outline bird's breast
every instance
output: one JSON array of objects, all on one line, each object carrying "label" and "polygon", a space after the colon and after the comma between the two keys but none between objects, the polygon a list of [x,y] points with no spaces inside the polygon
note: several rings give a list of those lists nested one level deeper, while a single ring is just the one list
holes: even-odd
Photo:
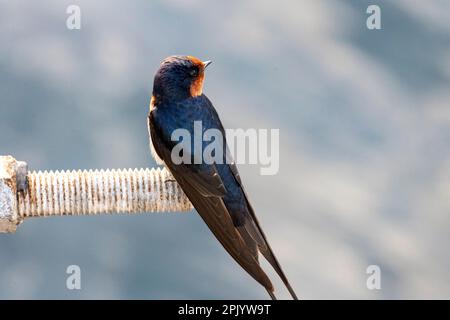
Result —
[{"label": "bird's breast", "polygon": [[165,165],[165,162],[161,159],[157,153],[152,140],[151,135],[152,126],[150,118],[150,113],[155,111],[156,107],[156,97],[152,95],[150,103],[148,121],[147,120],[148,127],[149,141],[149,145],[152,157],[154,158],[155,162],[159,165]]}]

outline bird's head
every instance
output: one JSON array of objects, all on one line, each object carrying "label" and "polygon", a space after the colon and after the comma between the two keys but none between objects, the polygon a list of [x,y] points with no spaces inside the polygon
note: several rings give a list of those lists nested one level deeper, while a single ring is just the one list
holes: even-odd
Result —
[{"label": "bird's head", "polygon": [[155,75],[153,89],[153,97],[157,100],[179,101],[187,98],[201,95],[202,92],[205,68],[212,62],[210,61],[202,61],[197,58],[190,56],[170,56],[162,61],[161,65]]}]

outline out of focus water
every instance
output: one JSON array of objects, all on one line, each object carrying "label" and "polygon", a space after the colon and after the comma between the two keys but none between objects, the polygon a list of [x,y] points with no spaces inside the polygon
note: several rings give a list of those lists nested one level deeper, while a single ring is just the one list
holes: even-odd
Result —
[{"label": "out of focus water", "polygon": [[[218,3],[203,1],[48,1],[0,0],[0,154],[27,161],[33,169],[58,169],[155,166],[148,150],[146,117],[153,75],[163,57],[173,54],[188,54],[215,61],[208,71],[204,91],[215,104],[227,128],[280,128],[280,174],[261,177],[258,166],[240,166],[241,173],[260,220],[294,287],[302,298],[450,298],[450,196],[450,2],[442,0],[352,1],[229,1]],[[266,293],[224,251],[195,213],[182,214],[53,218],[26,221],[15,234],[0,235],[0,298],[266,298]],[[66,290],[66,266],[77,263],[82,270],[82,290]],[[82,14],[82,30],[66,29],[66,7],[71,4],[79,4]],[[382,30],[371,31],[366,28],[367,5],[379,4],[382,14]],[[382,271],[382,290],[366,289],[366,267],[375,263]],[[281,297],[288,297],[277,279]]]}]

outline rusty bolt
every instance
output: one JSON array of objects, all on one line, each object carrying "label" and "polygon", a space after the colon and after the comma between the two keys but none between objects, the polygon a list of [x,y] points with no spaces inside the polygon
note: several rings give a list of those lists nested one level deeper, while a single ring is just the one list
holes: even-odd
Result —
[{"label": "rusty bolt", "polygon": [[1,156],[0,159],[0,231],[5,232],[14,232],[17,226],[21,221],[17,211],[17,162],[12,156]]},{"label": "rusty bolt", "polygon": [[165,169],[87,170],[28,172],[26,162],[16,161],[12,156],[0,156],[0,232],[14,232],[18,224],[28,217],[60,216],[71,215],[89,215],[103,213],[171,212],[188,211],[192,209],[192,205],[169,172]]}]

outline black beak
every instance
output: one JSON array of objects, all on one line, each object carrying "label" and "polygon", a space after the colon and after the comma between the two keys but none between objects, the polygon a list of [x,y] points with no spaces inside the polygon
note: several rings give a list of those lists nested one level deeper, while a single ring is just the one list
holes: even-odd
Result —
[{"label": "black beak", "polygon": [[203,62],[204,69],[207,69],[205,68],[213,62],[210,60],[206,61]]}]

